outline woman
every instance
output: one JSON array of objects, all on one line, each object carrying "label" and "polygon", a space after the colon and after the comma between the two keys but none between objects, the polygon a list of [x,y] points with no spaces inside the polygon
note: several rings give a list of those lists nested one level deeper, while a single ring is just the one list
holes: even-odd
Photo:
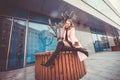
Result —
[{"label": "woman", "polygon": [[50,58],[45,64],[40,64],[43,66],[47,67],[51,65],[54,65],[54,61],[56,57],[60,52],[61,51],[79,51],[83,53],[87,56],[88,56],[88,52],[84,49],[80,47],[82,46],[79,44],[78,45],[78,41],[75,36],[75,29],[73,23],[71,19],[67,19],[63,27],[60,39],[59,40],[55,51]]}]

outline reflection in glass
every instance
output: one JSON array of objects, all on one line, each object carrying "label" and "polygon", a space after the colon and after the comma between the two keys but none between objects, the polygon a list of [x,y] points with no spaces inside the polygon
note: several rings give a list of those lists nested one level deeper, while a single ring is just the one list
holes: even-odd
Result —
[{"label": "reflection in glass", "polygon": [[109,50],[110,46],[109,48],[109,43],[105,32],[103,31],[98,30],[93,28],[91,28],[91,30],[93,41],[94,46],[95,50],[95,52],[103,51],[108,50]]},{"label": "reflection in glass", "polygon": [[96,53],[99,49],[99,45],[97,39],[97,35],[93,33],[92,36],[95,49]]},{"label": "reflection in glass", "polygon": [[94,29],[91,30],[92,34],[93,41],[94,47],[96,52],[99,51],[99,42],[96,34],[96,30]]},{"label": "reflection in glass", "polygon": [[8,63],[8,70],[19,68],[23,67],[24,57],[24,49],[25,39],[26,25],[25,27],[26,23],[27,22],[20,20],[14,19],[13,23],[12,32],[11,42],[9,56],[8,60],[9,58]]},{"label": "reflection in glass", "polygon": [[108,50],[110,48],[107,37],[106,35],[103,35],[103,38],[102,38],[104,50]]},{"label": "reflection in glass", "polygon": [[49,31],[48,25],[37,23],[33,22],[29,22],[28,35],[27,51],[27,58],[26,59],[27,63],[30,63],[35,62],[35,56],[34,58],[33,54],[47,51],[51,50],[55,50],[55,49],[57,42],[56,38],[52,35],[52,31],[50,29]]},{"label": "reflection in glass", "polygon": [[103,51],[103,46],[102,35],[100,34],[96,35],[98,36],[99,46],[99,51]]},{"label": "reflection in glass", "polygon": [[4,71],[6,67],[7,56],[8,52],[8,48],[10,35],[11,27],[12,19],[10,18],[0,17],[0,71]]}]

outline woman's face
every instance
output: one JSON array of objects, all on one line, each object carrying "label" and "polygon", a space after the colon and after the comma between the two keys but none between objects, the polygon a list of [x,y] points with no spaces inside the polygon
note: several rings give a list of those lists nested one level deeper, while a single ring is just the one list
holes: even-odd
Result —
[{"label": "woman's face", "polygon": [[65,24],[65,28],[69,29],[67,28],[71,27],[71,22],[67,20]]}]

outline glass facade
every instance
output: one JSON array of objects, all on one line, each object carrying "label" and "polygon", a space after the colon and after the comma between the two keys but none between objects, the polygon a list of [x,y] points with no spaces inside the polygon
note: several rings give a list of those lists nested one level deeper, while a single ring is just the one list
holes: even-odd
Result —
[{"label": "glass facade", "polygon": [[[24,67],[24,63],[26,64],[33,63],[35,62],[35,58],[33,54],[39,53],[47,51],[54,51],[56,47],[57,43],[57,39],[56,38],[53,34],[52,28],[51,30],[48,25],[44,23],[33,21],[29,20],[28,24],[27,26],[26,20],[21,19],[12,17],[10,18],[4,17],[0,17],[0,71],[11,70],[20,68]],[[26,51],[25,50],[25,40],[27,40],[27,44]],[[26,36],[26,31],[27,31],[27,39]],[[28,32],[26,29],[27,29],[28,26]],[[25,55],[26,53],[26,57]]]},{"label": "glass facade", "polygon": [[7,56],[9,47],[7,46],[9,46],[9,42],[11,30],[11,25],[12,21],[11,18],[1,17],[0,18],[0,71],[4,71],[6,68]]},{"label": "glass facade", "polygon": [[10,46],[10,48],[8,60],[8,70],[14,69],[18,68],[23,67],[24,57],[24,50],[25,40],[26,26],[26,21],[15,19],[13,21],[12,32]]},{"label": "glass facade", "polygon": [[93,43],[95,50],[95,52],[104,51],[111,49],[110,48],[109,44],[106,33],[103,31],[97,30],[99,29],[91,28],[92,37],[93,39]]},{"label": "glass facade", "polygon": [[57,39],[53,36],[51,31],[49,30],[48,25],[34,22],[31,22],[30,20],[29,25],[28,32],[28,36],[27,51],[27,58],[26,59],[27,63],[30,63],[35,62],[35,56],[34,58],[33,54],[47,51],[51,50],[55,50],[57,42]]}]

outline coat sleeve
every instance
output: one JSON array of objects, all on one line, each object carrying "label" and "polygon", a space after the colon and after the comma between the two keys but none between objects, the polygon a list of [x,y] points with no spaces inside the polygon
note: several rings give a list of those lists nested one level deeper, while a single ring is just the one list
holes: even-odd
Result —
[{"label": "coat sleeve", "polygon": [[70,36],[70,39],[73,45],[76,43],[74,42],[78,42],[79,43],[79,47],[83,47],[82,46],[78,40],[75,35],[75,28],[72,28]]},{"label": "coat sleeve", "polygon": [[75,42],[78,42],[77,38],[76,40],[75,32],[75,28],[72,28],[70,35],[70,39],[73,45]]}]

